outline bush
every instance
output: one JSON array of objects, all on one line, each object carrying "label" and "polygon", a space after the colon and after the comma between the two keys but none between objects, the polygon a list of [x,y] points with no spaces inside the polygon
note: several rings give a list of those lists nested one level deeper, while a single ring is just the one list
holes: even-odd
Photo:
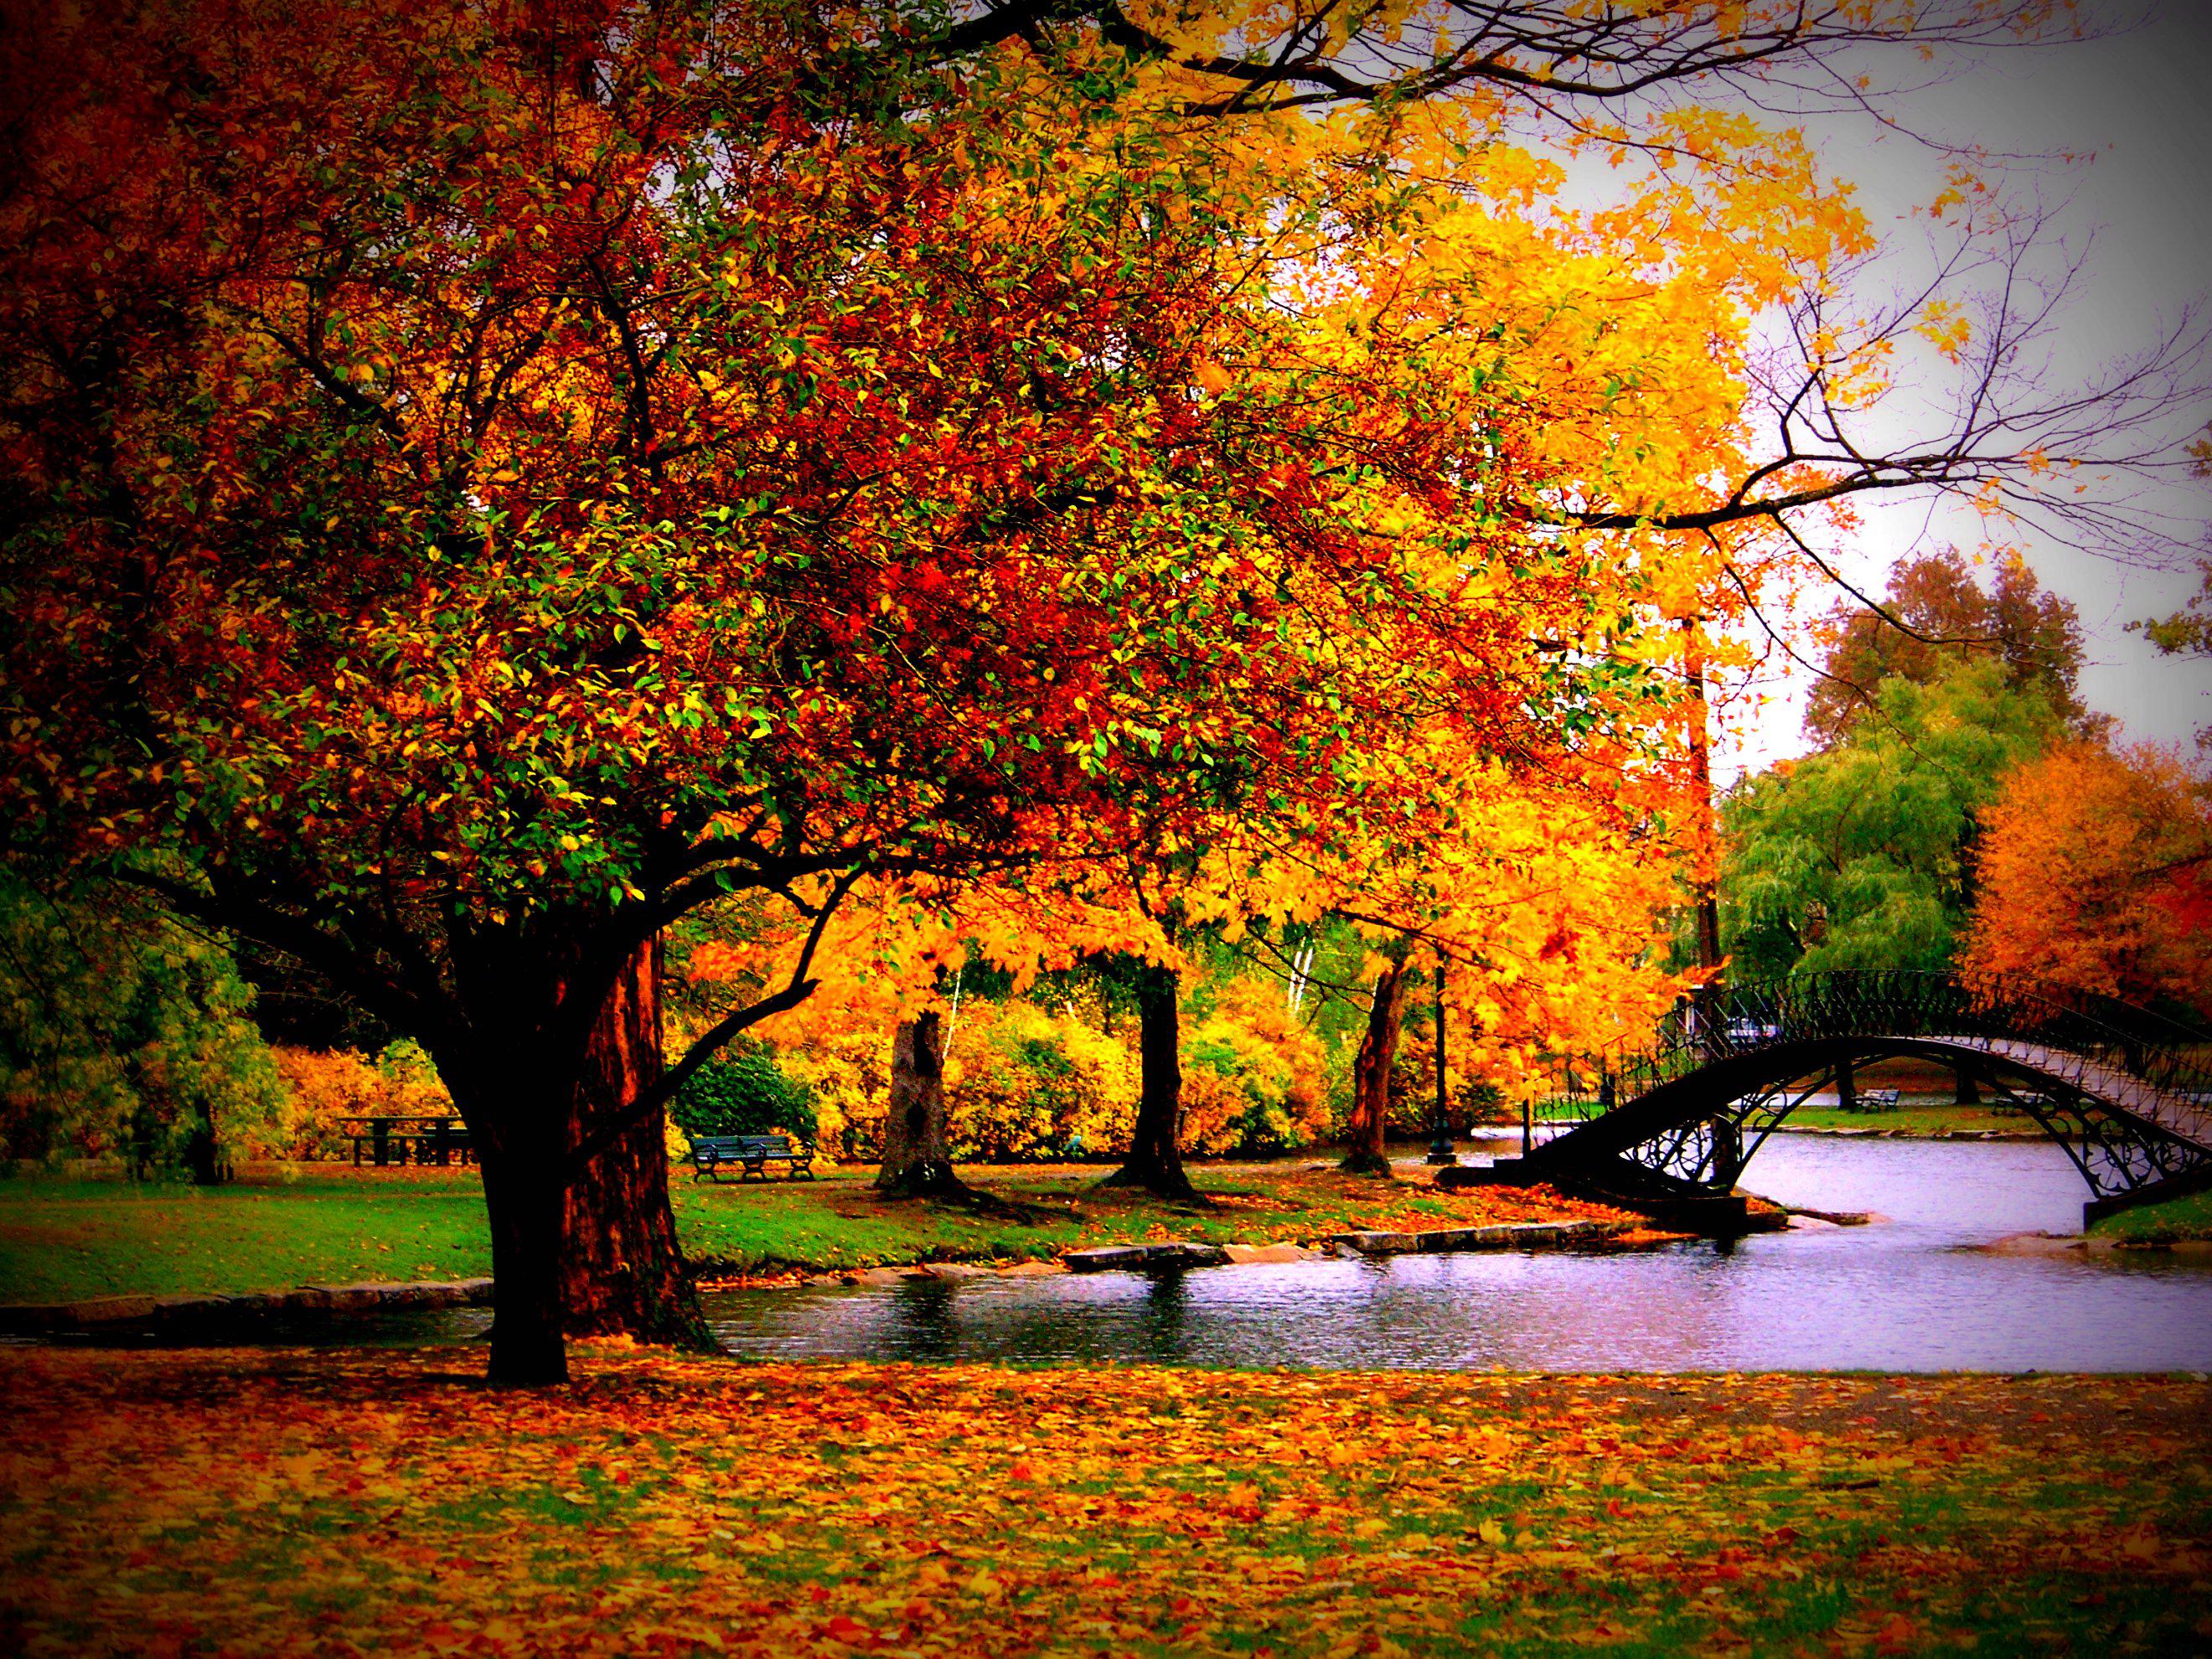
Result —
[{"label": "bush", "polygon": [[[1433,1016],[1417,1016],[1403,1029],[1389,1083],[1388,1133],[1395,1138],[1426,1139],[1433,1133],[1435,1109],[1435,1026]],[[1448,1112],[1455,1133],[1466,1133],[1476,1126],[1508,1124],[1518,1121],[1518,1113],[1493,1084],[1474,1077],[1465,1065],[1473,1040],[1463,1023],[1454,1029],[1447,1054],[1446,1080]]]},{"label": "bush", "polygon": [[[1133,1024],[1115,1035],[1100,1031],[1074,1006],[1053,1012],[1028,1000],[970,998],[950,1026],[945,1083],[952,1151],[956,1158],[1005,1161],[1060,1158],[1077,1141],[1086,1157],[1119,1157],[1129,1146],[1141,1085]],[[1267,1153],[1325,1140],[1331,1132],[1321,1041],[1285,1007],[1279,987],[1254,979],[1225,988],[1212,1012],[1185,1021],[1183,1145],[1196,1154]],[[775,1050],[782,1073],[805,1081],[822,1114],[823,1136],[849,1162],[880,1157],[892,1033],[887,1026],[818,1034]]]},{"label": "bush", "polygon": [[857,1026],[818,1034],[789,1044],[777,1043],[773,1051],[780,1071],[807,1091],[817,1120],[816,1142],[820,1150],[832,1152],[842,1162],[860,1161],[879,1154],[887,1099],[893,1033],[888,1026]]},{"label": "bush", "polygon": [[784,1073],[773,1053],[757,1045],[730,1049],[707,1061],[678,1091],[670,1109],[672,1121],[689,1135],[754,1134],[779,1132],[815,1140],[818,1121],[808,1087]]},{"label": "bush", "polygon": [[1136,1060],[1121,1040],[1099,1032],[1069,1011],[1054,1014],[1026,1001],[990,1002],[978,1000],[966,1004],[953,1034],[945,1079],[955,1157],[1000,1160],[1058,1158],[1079,1138],[1088,1157],[1127,1148],[1133,1126],[1139,1085]]},{"label": "bush", "polygon": [[1212,1012],[1187,1024],[1182,1054],[1184,1077],[1182,1146],[1194,1153],[1257,1155],[1291,1150],[1328,1138],[1333,1127],[1323,1080],[1324,1054],[1320,1039],[1287,1009],[1281,989],[1271,981],[1246,978],[1224,986]]},{"label": "bush", "polygon": [[288,1098],[278,1132],[271,1137],[270,1155],[301,1161],[349,1158],[354,1128],[346,1119],[374,1115],[438,1116],[453,1114],[453,1102],[428,1054],[411,1039],[401,1039],[386,1046],[374,1060],[350,1049],[276,1048],[273,1056]]}]

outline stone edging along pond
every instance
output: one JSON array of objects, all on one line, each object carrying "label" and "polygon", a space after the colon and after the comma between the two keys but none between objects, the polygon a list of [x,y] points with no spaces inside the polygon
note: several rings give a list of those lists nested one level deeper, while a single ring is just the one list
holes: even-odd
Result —
[{"label": "stone edging along pond", "polygon": [[429,1309],[491,1305],[493,1280],[487,1277],[455,1281],[372,1282],[340,1285],[310,1285],[283,1291],[230,1295],[121,1295],[61,1304],[0,1305],[0,1335],[27,1335],[133,1326],[170,1331],[234,1325],[264,1318],[304,1314],[363,1314],[398,1309]]},{"label": "stone edging along pond", "polygon": [[[934,1262],[812,1274],[810,1282],[882,1285],[913,1280],[1041,1276],[1066,1272],[1197,1267],[1295,1262],[1331,1255],[1376,1257],[1407,1254],[1602,1245],[1638,1225],[1635,1222],[1580,1220],[1559,1223],[1519,1222],[1412,1232],[1352,1232],[1331,1236],[1312,1248],[1288,1243],[1218,1244],[1177,1241],[1103,1246],[1069,1251],[1060,1261],[1029,1261],[998,1268],[971,1262]],[[63,1304],[0,1305],[0,1335],[40,1335],[131,1327],[177,1334],[198,1328],[217,1330],[268,1318],[301,1315],[359,1315],[397,1310],[491,1305],[493,1280],[485,1278],[456,1281],[375,1282],[343,1285],[311,1285],[288,1291],[234,1295],[115,1296]]]},{"label": "stone edging along pond", "polygon": [[[1508,1223],[1413,1232],[1361,1231],[1329,1235],[1308,1246],[1288,1242],[1215,1243],[1188,1241],[1159,1241],[1090,1247],[1066,1251],[1059,1260],[1028,1260],[998,1267],[970,1261],[934,1261],[804,1274],[794,1282],[876,1285],[912,1281],[1031,1277],[1060,1273],[1193,1268],[1307,1261],[1331,1255],[1370,1257],[1408,1254],[1603,1246],[1646,1224],[1628,1219]],[[742,1276],[757,1284],[762,1275]]]}]

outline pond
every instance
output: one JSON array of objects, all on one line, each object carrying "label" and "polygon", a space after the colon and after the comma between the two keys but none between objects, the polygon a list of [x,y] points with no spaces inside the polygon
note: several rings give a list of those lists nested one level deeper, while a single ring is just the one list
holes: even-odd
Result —
[{"label": "pond", "polygon": [[1755,1236],[1728,1245],[1698,1242],[1638,1254],[1470,1254],[1195,1270],[720,1293],[708,1302],[715,1332],[732,1353],[750,1359],[805,1358],[1559,1370],[1881,1370],[1892,1371],[2212,1370],[2212,1272],[2197,1260],[2142,1253],[1987,1255],[1970,1247],[2022,1231],[2077,1232],[2086,1189],[2062,1149],[2051,1143],[1951,1143],[1776,1135],[1746,1171],[1746,1187],[1789,1205],[1884,1214],[1875,1225]]}]

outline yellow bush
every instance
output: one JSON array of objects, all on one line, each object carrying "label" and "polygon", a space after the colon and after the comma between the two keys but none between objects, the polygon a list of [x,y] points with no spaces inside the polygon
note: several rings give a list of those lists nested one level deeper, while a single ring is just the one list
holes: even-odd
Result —
[{"label": "yellow bush", "polygon": [[[1432,1018],[1413,1019],[1402,1031],[1392,1068],[1389,1097],[1389,1133],[1394,1136],[1425,1139],[1433,1133],[1435,1109],[1435,1023]],[[1445,1056],[1448,1110],[1455,1132],[1474,1126],[1517,1121],[1516,1113],[1504,1103],[1500,1091],[1469,1066],[1473,1040],[1462,1025],[1452,1030]]]},{"label": "yellow bush", "polygon": [[948,1059],[946,1088],[956,1156],[997,1159],[1060,1156],[1074,1139],[1091,1155],[1127,1149],[1132,1131],[1139,1090],[1137,1060],[1122,1042],[1093,1029],[1071,1012],[1050,1013],[1030,1002],[973,1002],[963,1008]]},{"label": "yellow bush", "polygon": [[781,1072],[810,1091],[817,1116],[816,1143],[821,1152],[847,1162],[879,1156],[886,1109],[893,1032],[888,1025],[879,1024],[830,1031],[816,1030],[799,1041],[771,1043]]},{"label": "yellow bush", "polygon": [[281,1158],[310,1161],[350,1157],[352,1144],[347,1118],[375,1115],[437,1116],[453,1113],[452,1100],[426,1054],[410,1040],[390,1044],[374,1061],[355,1051],[278,1047],[272,1050],[287,1098],[270,1152]]},{"label": "yellow bush", "polygon": [[[1076,1008],[1051,1011],[1030,1001],[970,999],[950,1025],[945,1082],[952,1151],[962,1159],[1004,1160],[1062,1156],[1075,1143],[1091,1158],[1121,1154],[1130,1144],[1141,1083],[1133,1030],[1115,1036],[1100,1031]],[[1224,986],[1210,1015],[1184,1024],[1183,1146],[1199,1154],[1279,1150],[1328,1139],[1333,1130],[1323,1078],[1323,1045],[1285,1008],[1279,987],[1255,979]],[[821,1024],[805,1036],[773,1043],[780,1067],[813,1094],[822,1147],[850,1160],[879,1157],[886,1109],[892,1031],[887,1022],[842,1030]]]},{"label": "yellow bush", "polygon": [[1255,978],[1233,981],[1223,987],[1212,1013],[1186,1025],[1182,1045],[1185,1150],[1203,1154],[1266,1152],[1293,1148],[1328,1138],[1333,1131],[1324,1079],[1325,1054],[1320,1038],[1288,1011],[1280,988],[1270,981]]}]

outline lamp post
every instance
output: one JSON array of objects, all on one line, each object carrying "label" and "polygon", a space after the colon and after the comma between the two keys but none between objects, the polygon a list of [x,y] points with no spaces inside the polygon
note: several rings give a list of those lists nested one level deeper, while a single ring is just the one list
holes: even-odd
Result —
[{"label": "lamp post", "polygon": [[1460,1162],[1454,1149],[1447,1103],[1446,1030],[1444,994],[1445,965],[1440,951],[1435,975],[1435,1066],[1434,1136],[1425,1162],[1431,1165],[1455,1166]]}]

